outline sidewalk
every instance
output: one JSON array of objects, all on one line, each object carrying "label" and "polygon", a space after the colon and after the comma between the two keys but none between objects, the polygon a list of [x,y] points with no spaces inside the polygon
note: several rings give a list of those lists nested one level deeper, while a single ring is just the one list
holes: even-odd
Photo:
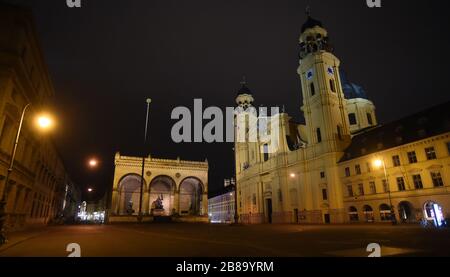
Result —
[{"label": "sidewalk", "polygon": [[40,235],[49,232],[48,227],[44,226],[44,227],[40,226],[42,227],[31,227],[25,230],[8,233],[7,234],[8,238],[8,242],[4,245],[0,245],[0,252],[2,252],[11,247],[29,239],[31,239]]}]

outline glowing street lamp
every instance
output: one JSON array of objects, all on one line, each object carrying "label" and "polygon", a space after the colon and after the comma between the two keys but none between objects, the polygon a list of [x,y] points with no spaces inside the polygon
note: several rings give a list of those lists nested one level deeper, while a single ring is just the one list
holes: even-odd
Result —
[{"label": "glowing street lamp", "polygon": [[[33,104],[29,103],[23,107],[21,116],[15,139],[15,142],[10,156],[10,160],[9,167],[6,174],[5,181],[5,188],[0,199],[0,245],[1,245],[7,242],[6,231],[5,233],[4,225],[6,218],[5,213],[7,197],[8,190],[6,189],[9,183],[10,176],[14,168],[14,163],[19,142],[24,120],[28,108]],[[35,122],[38,128],[42,130],[50,129],[53,125],[53,120],[47,115],[41,115],[36,117]]]},{"label": "glowing street lamp", "polygon": [[396,220],[394,208],[392,204],[391,193],[390,185],[389,182],[387,174],[386,165],[384,159],[381,159],[377,158],[372,163],[375,168],[380,169],[382,168],[384,172],[386,182],[387,186],[388,196],[390,204],[392,225],[393,224],[396,225]]},{"label": "glowing street lamp", "polygon": [[87,191],[89,192],[93,192],[93,189],[92,188],[88,188]]},{"label": "glowing street lamp", "polygon": [[89,167],[92,168],[96,168],[98,165],[98,160],[94,159],[90,159],[88,163]]}]

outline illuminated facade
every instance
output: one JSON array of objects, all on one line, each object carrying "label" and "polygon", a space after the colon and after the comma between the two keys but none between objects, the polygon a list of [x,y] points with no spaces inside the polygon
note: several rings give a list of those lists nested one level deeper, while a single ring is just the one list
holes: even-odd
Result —
[{"label": "illuminated facade", "polygon": [[[236,169],[238,186],[238,209],[241,221],[247,223],[334,223],[357,222],[379,222],[391,220],[391,205],[398,221],[416,222],[424,218],[436,222],[436,213],[442,213],[442,217],[450,217],[449,134],[448,111],[445,117],[443,111],[449,110],[448,104],[391,124],[379,126],[376,118],[375,107],[361,87],[350,82],[340,68],[340,61],[334,54],[328,35],[321,22],[309,17],[302,28],[300,39],[300,65],[297,70],[302,83],[303,103],[301,108],[306,124],[295,123],[285,112],[271,116],[279,119],[279,146],[275,152],[268,151],[271,142],[264,141],[250,142],[237,142],[235,146]],[[253,105],[254,99],[249,88],[244,84],[235,102],[244,109]],[[371,166],[377,160],[386,166],[387,180],[385,185],[384,169]],[[416,151],[417,161],[407,161],[411,151]],[[392,166],[392,160],[398,154],[401,165]],[[440,117],[431,119],[439,109],[443,109]],[[442,127],[433,126],[435,120],[440,120]],[[403,176],[404,188],[400,183]]]},{"label": "illuminated facade", "polygon": [[[145,220],[152,220],[154,216],[169,216],[183,220],[208,220],[208,161],[202,162],[162,159],[147,157],[145,161],[144,179],[141,210]],[[109,218],[109,222],[131,221],[135,221],[139,213],[141,194],[142,158],[122,156],[118,152],[115,157],[115,171],[112,196],[111,216]]]},{"label": "illuminated facade", "polygon": [[[32,114],[45,105],[47,99],[54,95],[54,91],[33,24],[31,12],[1,3],[0,16],[0,196],[7,191],[6,218],[6,229],[11,230],[19,229],[32,224],[46,224],[51,220],[62,215],[65,206],[66,190],[67,185],[73,184],[67,174],[61,159],[52,141],[45,135],[39,133],[33,126]],[[15,164],[9,183],[5,185],[5,179],[22,110],[27,103],[32,103],[32,107],[27,114],[18,146]]]},{"label": "illuminated facade", "polygon": [[234,222],[235,208],[235,203],[234,186],[227,186],[222,194],[213,197],[208,200],[208,204],[209,218],[211,223],[230,223]]}]

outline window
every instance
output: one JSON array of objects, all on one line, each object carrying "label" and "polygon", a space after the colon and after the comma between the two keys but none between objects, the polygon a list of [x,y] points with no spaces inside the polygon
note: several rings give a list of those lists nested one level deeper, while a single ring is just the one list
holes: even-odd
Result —
[{"label": "window", "polygon": [[355,171],[357,175],[361,175],[361,169],[360,165],[355,165]]},{"label": "window", "polygon": [[425,149],[427,160],[432,160],[437,159],[436,152],[435,153],[435,149],[434,147],[430,147]]},{"label": "window", "polygon": [[381,221],[387,221],[391,220],[391,211],[390,207],[386,204],[382,204],[381,206],[380,204],[380,217]]},{"label": "window", "polygon": [[423,185],[421,177],[421,175],[419,174],[411,176],[413,177],[413,180],[415,189],[423,189]]},{"label": "window", "polygon": [[311,83],[310,86],[310,90],[311,96],[314,96],[315,94],[315,88],[314,83]]},{"label": "window", "polygon": [[404,191],[406,190],[404,178],[402,177],[397,177],[397,183],[399,192],[400,191]]},{"label": "window", "polygon": [[354,195],[353,190],[353,186],[352,185],[348,185],[347,187],[348,195],[349,197],[353,197]]},{"label": "window", "polygon": [[316,130],[318,143],[322,142],[322,139],[321,132],[320,128],[316,128],[318,129]]},{"label": "window", "polygon": [[439,172],[432,172],[431,175],[434,187],[443,187],[444,185],[441,175],[441,173]]},{"label": "window", "polygon": [[386,193],[389,192],[389,187],[388,183],[386,179],[383,179],[382,182],[383,187],[383,191]]},{"label": "window", "polygon": [[355,113],[350,113],[349,116],[349,121],[350,125],[357,125],[356,113],[355,115]]},{"label": "window", "polygon": [[370,174],[371,170],[371,165],[368,161],[366,164],[367,169],[367,173],[368,171]]},{"label": "window", "polygon": [[336,92],[336,90],[335,81],[332,79],[330,79],[330,88],[332,92]]},{"label": "window", "polygon": [[408,157],[409,163],[414,164],[412,163],[417,163],[417,161],[416,152],[414,151],[409,152],[407,153]]},{"label": "window", "polygon": [[351,173],[350,174],[350,169],[351,168],[347,167],[345,169],[345,175],[346,177],[350,177]]},{"label": "window", "polygon": [[374,183],[373,181],[369,183],[370,191],[371,194],[376,194],[376,186],[375,181]]},{"label": "window", "polygon": [[400,159],[399,155],[396,155],[392,157],[394,167],[402,166],[401,165]]},{"label": "window", "polygon": [[356,208],[352,206],[352,207],[349,208],[349,217],[350,221],[356,222],[360,220],[359,219],[358,212]]},{"label": "window", "polygon": [[322,196],[324,201],[328,200],[327,189],[322,189]]},{"label": "window", "polygon": [[364,185],[363,184],[359,184],[358,187],[359,195],[362,195],[360,196],[364,195]]},{"label": "window", "polygon": [[367,117],[368,123],[369,125],[373,125],[373,121],[372,116],[370,113],[367,113]]},{"label": "window", "polygon": [[325,172],[320,172],[320,176],[323,180],[325,177]]},{"label": "window", "polygon": [[265,162],[269,160],[269,153],[268,144],[264,144],[263,148],[264,152],[264,160]]},{"label": "window", "polygon": [[350,125],[355,125],[359,123],[356,121],[356,114],[352,113],[350,114],[348,114],[348,120],[350,123]]}]

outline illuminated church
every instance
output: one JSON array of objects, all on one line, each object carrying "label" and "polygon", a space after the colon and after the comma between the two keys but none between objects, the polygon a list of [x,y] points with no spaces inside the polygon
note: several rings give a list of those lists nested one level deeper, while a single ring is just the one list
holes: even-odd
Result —
[{"label": "illuminated church", "polygon": [[[246,223],[320,223],[375,222],[425,222],[441,226],[446,218],[450,217],[450,133],[450,102],[385,125],[378,125],[375,107],[361,87],[350,82],[340,68],[341,61],[334,55],[327,31],[321,22],[309,16],[302,27],[300,39],[300,64],[297,71],[302,83],[303,102],[302,109],[306,124],[297,124],[284,112],[273,116],[279,117],[280,123],[278,151],[271,153],[267,151],[270,142],[259,140],[255,142],[235,142],[236,177],[238,186],[238,206],[240,221]],[[252,92],[244,83],[235,101],[238,105],[245,108],[253,105],[254,99]]]}]

